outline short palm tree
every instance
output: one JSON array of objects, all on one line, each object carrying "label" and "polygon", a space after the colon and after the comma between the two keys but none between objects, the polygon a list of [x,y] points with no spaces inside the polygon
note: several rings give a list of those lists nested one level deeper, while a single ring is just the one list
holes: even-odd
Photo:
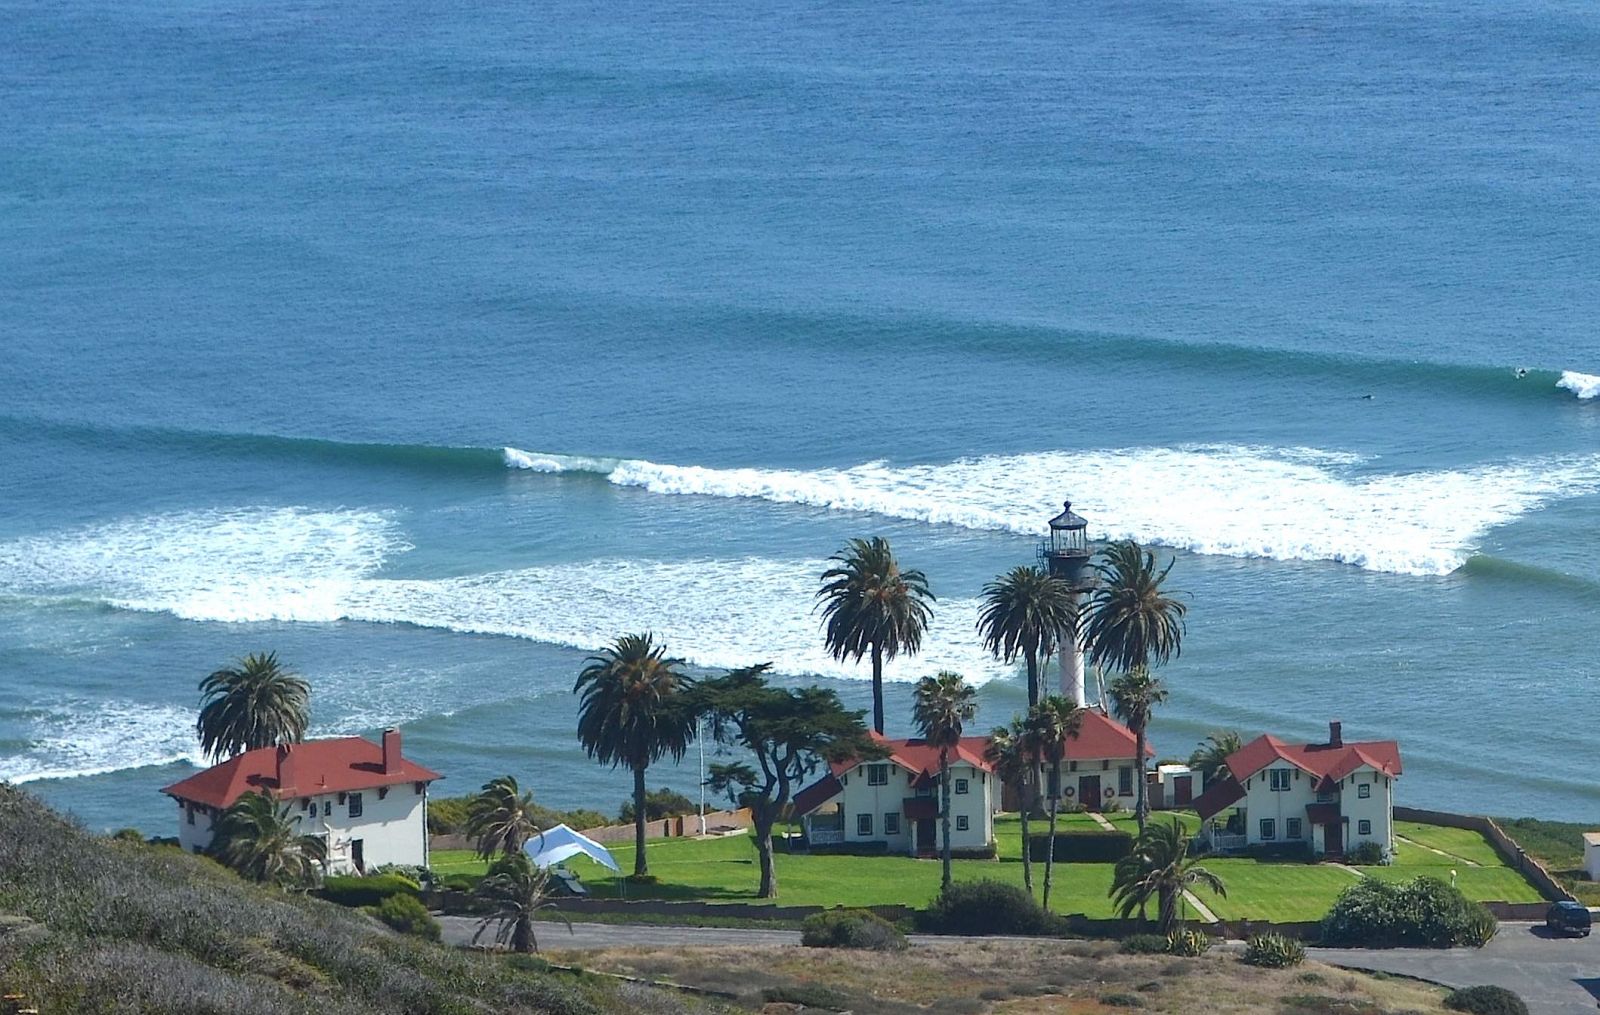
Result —
[{"label": "short palm tree", "polygon": [[1114,713],[1135,735],[1137,776],[1136,819],[1141,830],[1145,827],[1148,814],[1147,788],[1145,770],[1147,731],[1154,709],[1168,700],[1168,691],[1159,679],[1152,676],[1147,669],[1139,667],[1117,676],[1108,687]]},{"label": "short palm tree", "polygon": [[941,796],[942,841],[942,886],[948,888],[951,882],[952,849],[951,842],[951,788],[949,774],[949,752],[958,746],[966,724],[974,718],[977,710],[976,692],[958,673],[943,671],[935,676],[925,677],[917,683],[914,693],[914,721],[926,743],[939,751],[939,781]]},{"label": "short palm tree", "polygon": [[842,551],[829,559],[837,563],[821,575],[822,584],[817,594],[823,618],[825,644],[832,657],[841,661],[870,655],[872,668],[873,728],[880,734],[885,730],[882,677],[883,664],[900,654],[915,655],[920,649],[922,636],[932,616],[931,604],[935,599],[921,570],[902,570],[886,539],[875,537],[868,539],[852,539]]},{"label": "short palm tree", "polygon": [[1179,901],[1183,892],[1194,886],[1203,885],[1222,897],[1226,897],[1225,885],[1219,877],[1188,856],[1190,839],[1175,816],[1170,822],[1153,823],[1140,832],[1132,852],[1116,863],[1110,894],[1124,920],[1153,898],[1158,900],[1159,926],[1162,933],[1169,934],[1176,928]]},{"label": "short palm tree", "polygon": [[1066,754],[1068,739],[1076,736],[1081,725],[1083,711],[1075,704],[1062,695],[1049,695],[1029,710],[1024,721],[1031,753],[1038,761],[1051,766],[1049,802],[1049,849],[1046,859],[1042,904],[1048,910],[1053,880],[1054,856],[1059,805],[1062,794],[1062,779],[1061,766]]},{"label": "short palm tree", "polygon": [[1032,864],[1029,847],[1031,813],[1037,804],[1038,790],[1038,757],[1031,748],[1026,726],[1021,716],[1013,718],[1009,726],[997,727],[991,732],[989,745],[985,748],[985,758],[994,767],[996,776],[1002,784],[1017,787],[1021,827],[1024,888],[1031,897],[1033,893]]},{"label": "short palm tree", "polygon": [[216,761],[253,749],[302,741],[309,722],[309,684],[279,664],[276,653],[249,654],[232,666],[214,672],[199,683],[203,703],[196,726],[203,752]]},{"label": "short palm tree", "polygon": [[[503,948],[509,945],[514,952],[527,954],[538,951],[535,927],[540,911],[556,909],[550,899],[550,877],[536,866],[526,854],[518,852],[502,857],[494,863],[473,893],[492,908],[481,918],[472,942],[474,946],[493,926],[495,943]],[[558,917],[572,933],[571,923],[558,913]]]},{"label": "short palm tree", "polygon": [[520,852],[527,841],[540,832],[535,816],[535,805],[530,791],[521,791],[515,778],[508,775],[491,780],[468,802],[467,836],[475,840],[478,853],[483,859],[491,859],[497,854],[512,855]]},{"label": "short palm tree", "polygon": [[257,792],[243,794],[220,818],[213,838],[212,855],[241,876],[257,882],[277,884],[284,887],[309,885],[315,881],[318,871],[326,865],[327,843],[322,836],[300,834],[297,817],[292,817],[289,806],[279,807],[273,797]]},{"label": "short palm tree", "polygon": [[1139,668],[1150,669],[1180,654],[1186,606],[1178,597],[1183,593],[1162,589],[1173,563],[1158,571],[1154,556],[1130,540],[1109,543],[1102,551],[1103,559],[1095,569],[1100,581],[1091,598],[1084,638],[1092,662],[1122,674]]},{"label": "short palm tree", "polygon": [[1202,775],[1202,786],[1210,785],[1212,781],[1225,771],[1227,757],[1242,748],[1242,739],[1237,731],[1213,731],[1191,755],[1189,761],[1190,767]]},{"label": "short palm tree", "polygon": [[578,736],[588,755],[603,764],[625,766],[632,771],[636,840],[634,877],[648,875],[645,841],[647,820],[645,774],[651,764],[663,758],[681,761],[696,733],[696,719],[688,692],[694,682],[682,672],[682,660],[666,657],[664,647],[655,644],[650,634],[620,636],[613,645],[590,657],[575,683],[574,692],[580,694]]},{"label": "short palm tree", "polygon": [[985,647],[1004,663],[1012,663],[1020,654],[1027,667],[1029,707],[1037,704],[1041,695],[1041,669],[1062,639],[1074,637],[1077,621],[1076,597],[1068,584],[1036,567],[1020,565],[984,585],[978,627]]}]

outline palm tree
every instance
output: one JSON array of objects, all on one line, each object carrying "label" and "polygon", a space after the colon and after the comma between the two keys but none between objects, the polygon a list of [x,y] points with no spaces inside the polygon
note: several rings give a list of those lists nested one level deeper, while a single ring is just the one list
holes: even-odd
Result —
[{"label": "palm tree", "polygon": [[1207,786],[1225,770],[1227,757],[1242,748],[1242,739],[1237,731],[1214,731],[1206,739],[1189,757],[1189,766],[1200,773],[1202,777],[1202,786]]},{"label": "palm tree", "polygon": [[309,685],[305,680],[281,666],[275,653],[247,655],[234,666],[220,669],[199,682],[203,705],[196,723],[202,750],[215,761],[254,749],[302,741],[309,722]]},{"label": "palm tree", "polygon": [[873,729],[881,734],[884,730],[882,671],[884,661],[903,653],[914,656],[919,650],[923,634],[932,614],[930,603],[935,600],[921,571],[901,568],[886,539],[874,537],[869,540],[853,538],[842,551],[829,558],[838,563],[821,574],[822,585],[817,594],[823,612],[825,645],[836,660],[872,658]]},{"label": "palm tree", "polygon": [[613,645],[590,657],[575,683],[574,692],[581,693],[578,736],[588,755],[603,764],[628,766],[634,776],[635,850],[634,877],[648,875],[645,841],[647,820],[645,775],[649,765],[665,757],[681,761],[696,733],[696,718],[687,692],[694,682],[681,671],[682,660],[665,656],[665,647],[656,645],[651,634],[620,636]]},{"label": "palm tree", "polygon": [[1031,898],[1033,893],[1032,864],[1029,846],[1031,812],[1037,803],[1038,757],[1032,749],[1024,719],[1015,716],[1009,726],[996,727],[990,734],[990,742],[985,751],[985,758],[995,769],[996,776],[1003,785],[1012,785],[1018,788],[1021,827],[1024,886]]},{"label": "palm tree", "polygon": [[257,882],[269,882],[284,886],[303,886],[314,882],[319,869],[326,865],[327,843],[322,836],[300,834],[297,818],[292,817],[288,806],[279,807],[271,796],[257,792],[250,792],[243,795],[223,813],[217,825],[210,853],[241,876]]},{"label": "palm tree", "polygon": [[1081,708],[1062,695],[1049,695],[1030,709],[1025,720],[1029,747],[1034,758],[1051,766],[1049,821],[1049,849],[1046,860],[1042,905],[1048,910],[1053,880],[1054,846],[1056,839],[1059,802],[1062,795],[1061,764],[1065,757],[1068,739],[1077,735],[1082,721]]},{"label": "palm tree", "polygon": [[1165,686],[1145,668],[1139,667],[1117,676],[1108,687],[1115,715],[1135,734],[1137,775],[1136,818],[1139,828],[1143,831],[1148,813],[1147,788],[1145,774],[1146,740],[1147,729],[1154,709],[1168,700],[1168,692]]},{"label": "palm tree", "polygon": [[951,883],[952,848],[951,843],[951,788],[949,776],[949,751],[959,744],[966,723],[973,719],[977,710],[976,691],[964,681],[960,674],[943,670],[935,676],[925,677],[917,683],[914,693],[914,721],[927,744],[939,750],[939,780],[941,796],[942,840],[942,886],[947,889]]},{"label": "palm tree", "polygon": [[985,584],[978,626],[985,647],[1004,663],[1012,663],[1020,654],[1027,666],[1029,707],[1037,704],[1041,694],[1040,669],[1063,637],[1072,637],[1077,623],[1076,601],[1070,585],[1036,567],[1021,565]]},{"label": "palm tree", "polygon": [[499,853],[510,855],[519,853],[526,842],[540,832],[534,816],[536,807],[530,792],[521,791],[515,778],[508,775],[491,780],[469,801],[466,835],[476,840],[478,855],[487,860]]},{"label": "palm tree", "polygon": [[1175,561],[1158,572],[1154,556],[1131,540],[1109,543],[1102,551],[1104,560],[1095,567],[1100,583],[1092,595],[1084,639],[1092,662],[1123,674],[1139,668],[1149,669],[1180,653],[1186,607],[1177,597],[1183,593],[1161,588]]},{"label": "palm tree", "polygon": [[1113,882],[1109,894],[1118,905],[1120,916],[1126,919],[1153,897],[1159,901],[1160,927],[1162,933],[1171,934],[1177,921],[1178,903],[1184,891],[1195,885],[1206,886],[1220,896],[1226,897],[1225,885],[1219,877],[1188,856],[1190,839],[1175,816],[1170,823],[1154,823],[1140,832],[1132,852],[1115,865]]},{"label": "palm tree", "polygon": [[[494,908],[480,919],[479,927],[472,940],[474,946],[492,925],[495,929],[494,942],[502,948],[509,944],[514,952],[527,954],[538,950],[535,928],[538,912],[545,910],[555,910],[555,904],[550,901],[550,877],[534,865],[526,854],[517,851],[494,862],[475,890],[475,895]],[[572,927],[566,917],[556,914],[572,933]]]}]

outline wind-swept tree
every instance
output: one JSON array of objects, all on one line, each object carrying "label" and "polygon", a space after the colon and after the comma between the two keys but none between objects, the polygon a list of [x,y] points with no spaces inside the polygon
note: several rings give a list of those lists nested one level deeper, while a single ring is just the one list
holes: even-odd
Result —
[{"label": "wind-swept tree", "polygon": [[[538,951],[535,929],[539,911],[556,909],[551,899],[549,875],[535,866],[526,854],[517,851],[496,860],[474,891],[477,898],[487,903],[491,909],[482,917],[472,940],[474,945],[493,927],[495,944],[524,954]],[[572,926],[565,916],[556,914],[572,934]]]},{"label": "wind-swept tree", "polygon": [[1162,588],[1174,561],[1158,571],[1154,556],[1131,540],[1112,542],[1102,550],[1102,560],[1094,566],[1100,583],[1092,594],[1084,634],[1090,660],[1119,674],[1142,668],[1148,670],[1180,654],[1186,606],[1178,597],[1183,593]]},{"label": "wind-swept tree", "polygon": [[1062,639],[1073,637],[1077,622],[1077,610],[1074,594],[1067,583],[1036,567],[1023,565],[1014,568],[984,586],[978,626],[984,646],[1004,663],[1012,663],[1020,654],[1027,668],[1029,706],[1037,705],[1042,693],[1041,670]]},{"label": "wind-swept tree", "polygon": [[1171,934],[1177,922],[1178,904],[1183,892],[1194,886],[1206,886],[1219,896],[1226,897],[1225,885],[1219,877],[1188,856],[1190,839],[1175,816],[1170,822],[1155,822],[1141,831],[1130,854],[1117,862],[1109,895],[1117,905],[1121,917],[1127,919],[1153,898],[1158,899],[1159,926],[1162,933]]},{"label": "wind-swept tree", "polygon": [[750,810],[760,869],[759,897],[776,898],[778,890],[771,831],[791,801],[795,790],[826,761],[854,757],[873,760],[886,752],[874,742],[862,720],[864,712],[845,710],[834,691],[816,687],[788,689],[771,686],[765,676],[771,664],[758,664],[699,682],[694,692],[699,712],[707,718],[709,734],[723,746],[748,751],[757,764],[738,763],[713,766],[707,786]]},{"label": "wind-swept tree", "polygon": [[942,829],[942,886],[947,888],[951,882],[952,849],[951,844],[951,789],[949,773],[949,753],[958,746],[966,724],[972,720],[977,710],[976,692],[958,673],[943,671],[935,676],[922,678],[915,687],[913,714],[915,723],[927,744],[938,749]]},{"label": "wind-swept tree", "polygon": [[287,887],[302,887],[313,883],[327,860],[327,842],[322,836],[300,834],[298,820],[287,806],[279,807],[275,799],[258,791],[243,795],[219,817],[210,852],[219,861],[247,879]]},{"label": "wind-swept tree", "polygon": [[869,654],[872,666],[873,728],[880,734],[885,730],[882,677],[883,663],[901,654],[914,655],[920,650],[922,636],[932,616],[931,603],[935,600],[921,571],[901,568],[886,539],[875,537],[868,539],[852,539],[842,551],[829,559],[837,563],[821,575],[822,584],[817,594],[823,618],[825,645],[835,660],[859,659]]},{"label": "wind-swept tree", "polygon": [[1066,754],[1068,738],[1077,736],[1082,720],[1082,709],[1062,695],[1049,695],[1031,708],[1024,721],[1028,746],[1035,759],[1050,766],[1051,774],[1049,785],[1049,849],[1046,859],[1042,904],[1048,910],[1053,880],[1054,855],[1059,807],[1062,791],[1061,766]]},{"label": "wind-swept tree", "polygon": [[466,835],[475,841],[478,854],[485,859],[491,859],[497,854],[512,855],[520,852],[527,841],[540,832],[535,816],[536,807],[530,791],[522,791],[514,777],[507,775],[490,780],[469,802]]},{"label": "wind-swept tree", "polygon": [[646,771],[651,764],[663,758],[681,761],[696,733],[696,720],[688,694],[693,682],[681,670],[682,660],[666,657],[664,647],[656,645],[651,634],[620,636],[613,645],[588,659],[573,688],[580,695],[578,737],[589,756],[604,764],[629,767],[634,777],[635,846],[634,877],[648,875],[646,852]]},{"label": "wind-swept tree", "polygon": [[1121,674],[1113,680],[1108,689],[1115,714],[1135,735],[1137,776],[1136,819],[1141,830],[1145,827],[1149,810],[1145,769],[1147,729],[1154,709],[1168,700],[1168,692],[1164,685],[1146,669],[1140,667]]},{"label": "wind-swept tree", "polygon": [[1225,770],[1227,757],[1242,748],[1242,738],[1238,731],[1213,731],[1206,739],[1189,757],[1189,767],[1202,774],[1202,786],[1208,786]]},{"label": "wind-swept tree", "polygon": [[232,666],[217,670],[199,683],[203,703],[196,725],[203,752],[217,762],[249,750],[303,741],[309,720],[309,683],[279,664],[276,653],[249,654]]}]

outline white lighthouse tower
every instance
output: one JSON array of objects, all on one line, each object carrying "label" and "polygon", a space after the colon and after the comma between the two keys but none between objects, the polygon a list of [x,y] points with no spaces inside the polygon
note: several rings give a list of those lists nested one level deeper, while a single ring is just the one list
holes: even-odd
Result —
[{"label": "white lighthouse tower", "polygon": [[[1081,617],[1087,595],[1094,587],[1094,573],[1090,565],[1090,553],[1086,536],[1086,520],[1072,511],[1069,501],[1064,503],[1064,511],[1049,521],[1049,538],[1041,545],[1040,552],[1050,575],[1066,583],[1072,590],[1077,613]],[[1080,707],[1087,707],[1085,684],[1085,659],[1081,633],[1064,632],[1059,640],[1061,694]]]}]

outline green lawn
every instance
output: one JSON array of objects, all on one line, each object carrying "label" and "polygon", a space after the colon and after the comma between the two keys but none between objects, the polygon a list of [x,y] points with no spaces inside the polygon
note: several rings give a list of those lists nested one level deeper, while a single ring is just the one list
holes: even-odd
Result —
[{"label": "green lawn", "polygon": [[[626,897],[753,903],[760,876],[754,844],[746,835],[706,841],[680,839],[652,841],[648,847],[651,872],[660,882],[651,886],[623,886],[615,875],[596,864],[579,860],[574,867],[595,897],[618,897],[626,887]],[[776,854],[780,904],[790,905],[854,906],[899,904],[922,908],[938,893],[940,863],[899,856],[811,856]],[[1321,919],[1341,890],[1357,880],[1353,871],[1332,865],[1217,858],[1204,861],[1227,885],[1226,899],[1202,890],[1198,897],[1221,918],[1284,921]],[[1426,874],[1448,881],[1450,868],[1458,871],[1458,887],[1477,900],[1539,901],[1537,890],[1501,862],[1481,834],[1401,822],[1401,835],[1483,864],[1478,868],[1403,842],[1394,866],[1362,868],[1363,872],[1392,882]],[[1115,915],[1108,897],[1112,864],[1057,864],[1051,909],[1101,918]],[[1022,884],[1020,821],[1013,814],[995,819],[1000,860],[956,860],[956,880],[992,879]],[[432,857],[436,872],[481,874],[486,866],[469,851],[438,851]],[[632,870],[633,846],[621,843],[610,848],[625,872]],[[1099,827],[1088,814],[1060,816],[1062,828]],[[1119,829],[1136,830],[1132,815],[1107,815]],[[1193,814],[1177,815],[1189,831],[1199,824]],[[1043,863],[1034,864],[1035,888],[1042,889]],[[1035,821],[1030,830],[1044,832],[1048,822]],[[1170,821],[1173,815],[1159,814],[1155,820]]]}]

